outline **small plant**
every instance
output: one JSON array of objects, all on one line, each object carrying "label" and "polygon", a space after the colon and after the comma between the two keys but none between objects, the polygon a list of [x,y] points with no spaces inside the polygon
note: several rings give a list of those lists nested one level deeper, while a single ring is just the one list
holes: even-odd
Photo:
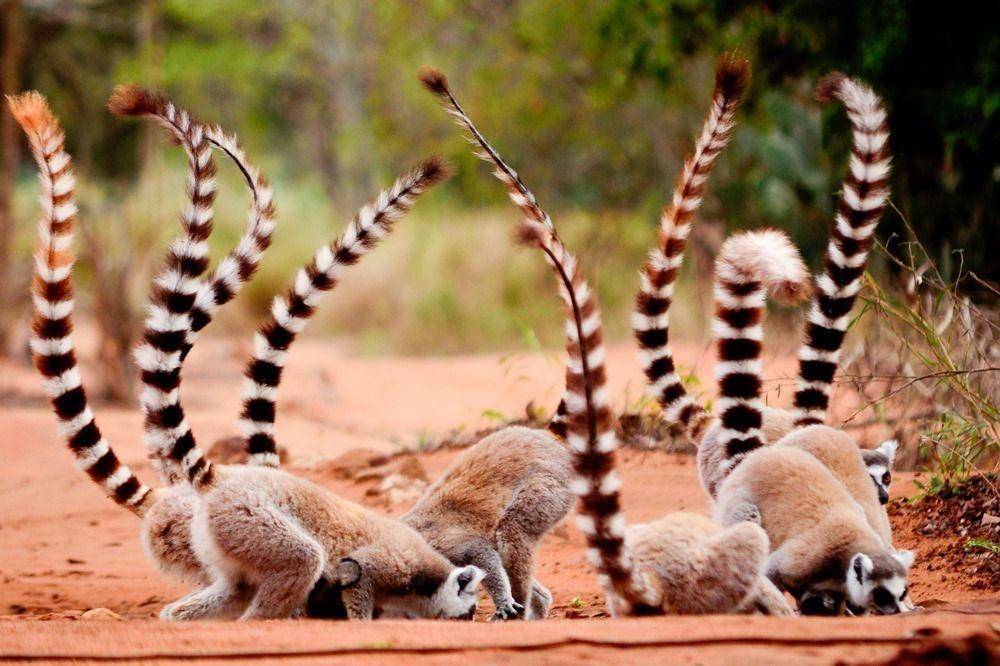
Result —
[{"label": "small plant", "polygon": [[985,550],[995,555],[1000,555],[1000,543],[986,539],[978,538],[970,538],[964,545],[967,550],[976,548]]},{"label": "small plant", "polygon": [[574,597],[570,603],[571,608],[578,609],[583,607],[586,603],[579,597]]},{"label": "small plant", "polygon": [[[845,364],[847,378],[863,398],[863,405],[843,422],[846,427],[864,410],[875,412],[873,422],[892,427],[897,438],[910,445],[910,461],[929,474],[929,482],[917,484],[920,498],[957,489],[975,472],[1000,461],[1000,291],[962,268],[960,250],[946,255],[943,269],[917,239],[897,244],[902,249],[894,254],[885,245],[879,248],[903,278],[903,288],[893,292],[866,274],[863,313],[869,315],[860,352]],[[966,293],[975,288],[982,302],[974,303]]]}]

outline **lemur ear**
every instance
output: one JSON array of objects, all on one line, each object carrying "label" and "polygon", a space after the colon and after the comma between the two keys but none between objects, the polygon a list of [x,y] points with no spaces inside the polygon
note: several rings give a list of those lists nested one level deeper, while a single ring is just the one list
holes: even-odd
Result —
[{"label": "lemur ear", "polygon": [[863,584],[864,581],[873,570],[874,566],[872,561],[868,556],[863,553],[856,553],[851,560],[851,570],[858,584]]},{"label": "lemur ear", "polygon": [[911,568],[915,558],[913,551],[909,550],[899,550],[894,553],[895,558],[908,570]]},{"label": "lemur ear", "polygon": [[890,465],[891,465],[899,446],[898,440],[894,439],[890,439],[883,442],[877,449],[880,452],[887,457]]},{"label": "lemur ear", "polygon": [[340,561],[337,568],[337,575],[341,586],[345,588],[353,586],[360,580],[362,573],[362,569],[360,563],[354,559],[349,557],[343,557]]}]

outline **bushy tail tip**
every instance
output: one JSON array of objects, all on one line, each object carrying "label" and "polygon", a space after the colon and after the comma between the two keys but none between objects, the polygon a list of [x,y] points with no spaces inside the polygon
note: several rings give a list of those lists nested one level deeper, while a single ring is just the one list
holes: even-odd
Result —
[{"label": "bushy tail tip", "polygon": [[58,121],[53,114],[45,97],[36,91],[29,91],[19,94],[6,96],[8,107],[18,124],[27,132],[37,132],[43,127],[59,126]]},{"label": "bushy tail tip", "polygon": [[751,80],[751,66],[747,59],[739,56],[737,52],[726,52],[719,59],[716,65],[715,78],[715,87],[727,97],[742,97],[748,88]]},{"label": "bushy tail tip", "polygon": [[419,165],[418,169],[427,186],[432,186],[442,182],[450,178],[456,171],[455,166],[440,155],[435,155],[426,159]]},{"label": "bushy tail tip", "polygon": [[121,116],[133,116],[159,113],[166,104],[166,100],[161,94],[134,84],[121,84],[116,86],[108,102],[108,108],[113,114]]},{"label": "bushy tail tip", "polygon": [[447,95],[449,91],[447,79],[442,71],[434,67],[425,65],[418,69],[417,76],[420,82],[430,91],[435,94],[440,96]]},{"label": "bushy tail tip", "polygon": [[834,71],[822,77],[817,83],[814,89],[814,98],[819,102],[829,102],[837,98],[842,87],[847,78],[845,74],[838,71]]}]

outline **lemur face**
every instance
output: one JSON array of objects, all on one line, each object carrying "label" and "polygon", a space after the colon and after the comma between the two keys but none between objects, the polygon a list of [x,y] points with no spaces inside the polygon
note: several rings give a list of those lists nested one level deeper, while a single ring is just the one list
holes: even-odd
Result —
[{"label": "lemur face", "polygon": [[409,618],[460,619],[473,620],[477,606],[477,588],[484,575],[483,571],[473,565],[452,569],[443,581],[424,580],[418,575],[405,590],[392,591],[381,596],[378,602],[379,618]]},{"label": "lemur face", "polygon": [[889,499],[889,490],[892,480],[891,468],[898,446],[897,439],[885,440],[877,449],[867,450],[862,450],[862,456],[871,477],[877,488],[880,502],[885,505]]},{"label": "lemur face", "polygon": [[913,553],[909,551],[898,551],[890,553],[877,555],[874,559],[863,553],[856,554],[851,559],[846,581],[848,608],[856,615],[871,613],[879,615],[887,615],[896,614],[905,609],[904,602],[908,592],[908,573],[913,561]]}]

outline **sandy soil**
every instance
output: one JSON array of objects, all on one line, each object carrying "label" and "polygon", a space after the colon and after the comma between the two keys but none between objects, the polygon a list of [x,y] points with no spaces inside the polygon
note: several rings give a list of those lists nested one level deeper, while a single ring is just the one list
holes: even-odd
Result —
[{"label": "sandy soil", "polygon": [[[1000,610],[998,591],[974,584],[962,571],[918,562],[911,582],[914,596],[928,611],[899,618],[782,621],[728,617],[607,620],[596,581],[583,559],[582,538],[570,523],[548,536],[540,554],[538,577],[555,593],[554,621],[524,625],[377,622],[372,624],[307,622],[164,624],[152,619],[165,603],[187,592],[185,587],[157,576],[146,562],[136,538],[135,519],[106,500],[71,464],[30,367],[0,362],[0,454],[4,463],[0,494],[0,660],[135,659],[263,660],[281,653],[305,662],[355,661],[363,653],[376,661],[423,655],[445,663],[468,658],[470,651],[486,663],[531,656],[533,664],[596,657],[610,659],[627,651],[629,660],[725,663],[735,654],[748,663],[825,663],[882,659],[917,641],[985,633],[994,641]],[[519,415],[531,398],[554,405],[561,381],[559,368],[537,355],[503,359],[498,355],[430,359],[353,357],[345,345],[306,340],[295,349],[282,392],[278,434],[291,452],[291,467],[343,495],[396,514],[406,509],[405,503],[389,507],[368,492],[375,483],[336,479],[322,463],[356,447],[388,452],[462,425],[472,430],[490,424],[490,414]],[[186,369],[185,404],[196,433],[204,445],[235,433],[239,370],[249,348],[243,341],[207,340],[193,352]],[[627,450],[623,455],[624,499],[631,520],[642,521],[676,509],[707,510],[691,456]],[[141,442],[141,420],[137,410],[95,405],[100,424],[119,454],[147,481],[153,481]],[[611,389],[621,405],[641,395],[641,376],[631,347],[622,344],[609,350]],[[682,348],[677,354],[708,380],[710,370],[704,349]],[[420,457],[431,477],[443,469],[455,453],[442,451]],[[82,611],[107,607],[129,621],[81,621]],[[790,375],[793,361],[785,357],[768,364],[770,376]],[[921,535],[906,533],[913,521],[897,526],[898,540],[908,546],[918,543]],[[893,491],[899,496],[912,492],[912,475],[899,474]],[[851,400],[837,400],[838,408],[850,414]]]}]

